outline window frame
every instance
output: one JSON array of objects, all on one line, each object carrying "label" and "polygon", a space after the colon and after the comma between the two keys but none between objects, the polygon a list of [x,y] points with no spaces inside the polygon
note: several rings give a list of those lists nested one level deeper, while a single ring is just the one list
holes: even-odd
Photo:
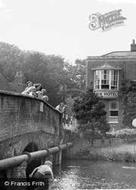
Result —
[{"label": "window frame", "polygon": [[[119,123],[119,103],[117,100],[112,100],[114,101],[110,101],[109,104],[109,116],[108,123]],[[112,110],[114,113],[115,111],[118,112],[118,114],[114,116],[115,115],[111,115]],[[116,103],[116,108],[112,108],[112,106],[110,106],[114,103]]]},{"label": "window frame", "polygon": [[[103,70],[95,70],[94,73],[94,90],[118,90],[119,88],[119,70],[110,69],[112,70],[105,69],[101,69]],[[103,86],[105,85],[103,84],[102,83],[102,80],[104,81],[108,81],[108,84],[105,84],[106,85],[108,86],[109,84],[109,88],[103,88],[102,89],[102,84]],[[107,75],[103,74],[103,77],[102,76],[102,71],[103,73],[106,72],[104,71],[108,72],[107,78],[108,80],[105,79],[101,79],[104,78],[105,76]],[[114,85],[112,85],[112,83],[117,83]],[[96,86],[96,84],[98,80],[98,84]],[[112,80],[112,75],[113,77],[114,80]],[[114,75],[111,73],[114,72]],[[114,86],[115,86],[115,88],[111,87]],[[97,73],[98,71],[98,75]],[[116,76],[115,74],[116,72]],[[97,77],[97,81],[96,79]]]}]

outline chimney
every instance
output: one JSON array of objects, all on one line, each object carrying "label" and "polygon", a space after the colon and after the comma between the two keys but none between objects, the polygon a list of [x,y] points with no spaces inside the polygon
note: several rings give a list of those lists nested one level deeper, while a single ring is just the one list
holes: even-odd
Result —
[{"label": "chimney", "polygon": [[134,38],[131,45],[131,52],[136,52],[136,46]]}]

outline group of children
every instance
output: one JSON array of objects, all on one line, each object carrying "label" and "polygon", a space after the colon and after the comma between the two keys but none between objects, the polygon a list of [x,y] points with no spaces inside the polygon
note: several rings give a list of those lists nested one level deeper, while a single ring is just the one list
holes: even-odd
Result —
[{"label": "group of children", "polygon": [[39,98],[45,101],[48,101],[49,99],[47,95],[45,94],[47,93],[46,89],[43,89],[40,83],[36,84],[34,84],[30,81],[27,82],[27,87],[25,89],[21,94],[26,95],[33,97]]},{"label": "group of children", "polygon": [[[49,99],[47,95],[46,96],[47,92],[46,89],[43,89],[41,84],[40,83],[36,84],[33,84],[33,82],[29,81],[25,84],[27,85],[25,89],[21,94],[28,96],[35,97],[43,100],[47,102]],[[67,113],[67,105],[62,102],[60,104],[55,107],[55,109],[59,111],[61,114],[62,112],[62,121],[65,126],[65,124],[69,124],[71,123],[71,119]]]},{"label": "group of children", "polygon": [[[39,166],[40,167],[35,168],[29,176],[29,178],[34,179],[39,179],[44,180],[45,184],[45,186],[44,187],[34,188],[35,189],[46,189],[48,190],[51,182],[53,182],[54,178],[53,175],[52,166],[52,162],[46,160],[44,164]],[[33,97],[39,98],[45,101],[48,101],[49,99],[47,95],[45,94],[47,93],[46,89],[43,89],[41,85],[42,84],[34,84],[30,81],[27,82],[27,87],[25,89],[21,94]],[[55,109],[62,113],[63,114],[62,119],[63,117],[63,123],[66,119],[67,114],[65,113],[66,111],[66,107],[67,107],[62,101]]]}]

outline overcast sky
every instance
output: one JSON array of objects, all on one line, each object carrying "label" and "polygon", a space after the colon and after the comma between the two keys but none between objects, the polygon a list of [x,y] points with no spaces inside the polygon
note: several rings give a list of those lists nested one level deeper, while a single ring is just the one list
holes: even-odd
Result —
[{"label": "overcast sky", "polygon": [[[0,41],[6,42],[17,45],[20,48],[24,50],[32,50],[39,51],[43,52],[47,54],[51,54],[60,55],[72,62],[78,58],[84,59],[88,56],[102,55],[111,51],[125,50],[129,50],[132,39],[136,38],[136,0],[0,0]],[[113,27],[111,30],[103,32],[101,29],[94,31],[90,30],[88,26],[89,24],[89,15],[98,12],[101,14],[103,14],[116,9],[122,9],[122,16],[126,17],[125,23],[123,26]]]}]

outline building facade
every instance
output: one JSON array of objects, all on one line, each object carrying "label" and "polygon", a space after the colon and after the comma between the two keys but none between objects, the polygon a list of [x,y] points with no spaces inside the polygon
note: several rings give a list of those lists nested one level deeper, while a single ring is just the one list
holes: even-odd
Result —
[{"label": "building facade", "polygon": [[86,61],[87,61],[87,75],[86,86],[89,87],[93,86],[93,89],[96,94],[101,98],[105,105],[105,107],[107,114],[107,121],[110,125],[111,126],[111,130],[117,130],[121,128],[123,128],[123,111],[122,100],[120,96],[119,98],[119,93],[121,86],[122,82],[127,80],[132,81],[136,80],[136,45],[134,39],[130,47],[130,51],[119,51],[113,52],[100,56],[89,56]]}]

